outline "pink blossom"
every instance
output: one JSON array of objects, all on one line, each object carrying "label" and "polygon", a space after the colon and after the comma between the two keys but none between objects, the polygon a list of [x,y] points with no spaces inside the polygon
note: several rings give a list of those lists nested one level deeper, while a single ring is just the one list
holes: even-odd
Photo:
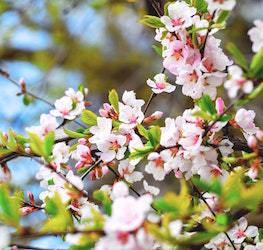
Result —
[{"label": "pink blossom", "polygon": [[238,110],[235,116],[235,120],[238,125],[244,130],[244,132],[250,135],[255,134],[258,129],[258,128],[255,127],[254,120],[256,114],[255,113],[253,110],[248,110],[248,111],[243,108],[242,108]]},{"label": "pink blossom", "polygon": [[75,168],[80,168],[86,165],[86,164],[90,164],[93,163],[93,160],[91,155],[90,148],[84,145],[78,145],[77,148],[76,152],[73,157],[74,158],[79,162],[75,165]]},{"label": "pink blossom", "polygon": [[252,238],[257,236],[258,234],[258,228],[255,226],[248,226],[248,223],[245,217],[243,217],[239,219],[237,224],[231,229],[229,231],[230,238],[234,241],[234,243],[238,244],[242,243],[245,239],[247,237]]},{"label": "pink blossom", "polygon": [[243,77],[243,73],[242,69],[238,66],[237,65],[233,65],[233,66],[228,67],[228,72],[230,77],[231,78],[224,83],[224,87],[228,90],[228,94],[230,98],[235,98],[237,95],[238,90],[242,89],[244,92],[245,93],[251,93],[253,90],[253,83],[251,80],[247,80],[247,79]]},{"label": "pink blossom", "polygon": [[155,152],[152,153],[151,152],[147,158],[147,160],[149,160],[148,164],[145,167],[145,171],[150,174],[152,174],[154,179],[160,181],[164,180],[166,174],[164,170],[164,161],[159,153]]},{"label": "pink blossom", "polygon": [[102,117],[98,117],[97,120],[97,126],[93,126],[90,128],[90,132],[95,135],[88,140],[92,143],[95,143],[106,136],[110,135],[112,127],[112,120],[108,118]]},{"label": "pink blossom", "polygon": [[174,91],[176,87],[175,86],[170,84],[167,82],[166,81],[166,76],[163,74],[161,73],[154,76],[154,81],[153,81],[150,79],[147,80],[147,85],[151,87],[153,92],[156,94],[158,94],[164,92],[170,93]]},{"label": "pink blossom", "polygon": [[234,7],[236,3],[236,0],[207,0],[208,6],[208,8],[210,12],[211,13],[216,10],[220,9],[225,10],[232,10]]},{"label": "pink blossom", "polygon": [[115,157],[119,160],[124,158],[124,154],[126,150],[127,146],[126,148],[124,145],[126,142],[126,137],[122,135],[119,135],[111,134],[98,141],[97,143],[98,149],[102,152],[101,157],[101,158],[104,162],[108,162],[112,161]]},{"label": "pink blossom", "polygon": [[226,67],[231,65],[233,63],[228,58],[223,52],[221,48],[219,47],[220,45],[221,40],[217,39],[213,36],[209,36],[207,40],[206,47],[205,45],[204,57],[202,61],[202,66],[203,64],[202,71],[210,73],[214,72],[219,71],[223,71],[227,68]]},{"label": "pink blossom", "polygon": [[112,192],[111,196],[113,199],[114,200],[121,197],[125,197],[129,195],[129,189],[127,185],[122,181],[119,181],[114,184],[112,188]]},{"label": "pink blossom", "polygon": [[150,210],[150,205],[152,201],[152,197],[147,194],[141,196],[137,199],[131,196],[121,197],[115,199],[112,205],[112,212],[111,217],[105,220],[104,228],[107,234],[121,232],[130,232],[140,227],[144,220],[146,215],[146,212]]},{"label": "pink blossom", "polygon": [[253,44],[252,47],[252,51],[256,53],[257,52],[259,52],[262,48],[263,50],[263,21],[261,20],[255,20],[254,23],[255,27],[251,28],[248,32],[249,37],[250,35],[250,40],[251,40]]},{"label": "pink blossom", "polygon": [[168,118],[165,119],[165,127],[161,127],[161,136],[160,143],[161,145],[166,147],[175,146],[177,143],[179,138],[179,134],[180,134],[179,130],[176,125],[176,123],[174,119],[168,117]]},{"label": "pink blossom", "polygon": [[149,194],[154,195],[152,196],[157,196],[159,194],[160,190],[160,189],[154,186],[150,186],[145,179],[143,182],[143,186],[146,192]]},{"label": "pink blossom", "polygon": [[122,177],[124,177],[126,181],[130,182],[128,183],[132,183],[138,181],[139,181],[143,178],[143,174],[142,173],[138,171],[134,171],[135,167],[135,166],[130,163],[129,159],[125,159],[125,160],[120,161],[118,167],[118,171]]},{"label": "pink blossom", "polygon": [[[134,91],[133,90],[131,91],[127,91],[125,90],[122,97],[122,100],[124,104],[129,106],[134,107],[140,108],[141,107],[144,105],[145,101],[141,99],[136,99],[136,95]],[[122,103],[118,103],[121,105],[123,105]]]},{"label": "pink blossom", "polygon": [[162,16],[161,18],[161,22],[164,23],[168,31],[173,32],[178,30],[182,28],[186,28],[192,25],[192,21],[191,17],[196,13],[196,9],[193,7],[189,7],[185,2],[181,2],[177,1],[177,2],[169,4],[168,9],[168,16]]}]

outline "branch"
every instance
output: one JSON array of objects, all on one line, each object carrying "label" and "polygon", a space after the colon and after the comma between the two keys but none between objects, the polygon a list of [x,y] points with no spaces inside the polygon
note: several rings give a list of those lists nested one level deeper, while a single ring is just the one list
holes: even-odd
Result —
[{"label": "branch", "polygon": [[149,1],[155,10],[159,17],[163,16],[164,14],[161,8],[160,9],[160,5],[159,7],[155,0],[149,0]]}]

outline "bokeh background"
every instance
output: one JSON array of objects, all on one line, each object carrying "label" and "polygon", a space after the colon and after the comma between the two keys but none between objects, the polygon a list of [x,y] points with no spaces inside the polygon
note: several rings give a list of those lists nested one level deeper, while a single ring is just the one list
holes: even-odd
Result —
[{"label": "bokeh background", "polygon": [[[147,101],[152,91],[146,86],[146,79],[151,78],[162,70],[162,60],[152,47],[155,43],[154,39],[155,31],[137,22],[146,14],[156,14],[148,0],[20,0],[0,0],[0,69],[8,71],[11,78],[18,82],[22,76],[25,80],[27,89],[41,97],[51,102],[62,96],[67,88],[71,87],[75,89],[82,82],[89,90],[88,100],[92,102],[90,109],[97,113],[103,102],[107,101],[108,90],[115,88],[121,97],[124,90],[135,90],[138,97]],[[46,104],[37,100],[28,106],[23,106],[22,97],[16,95],[20,89],[0,75],[0,132],[6,132],[10,126],[18,133],[26,134],[23,128],[39,124],[40,114],[49,112],[51,108]],[[224,30],[219,32],[216,36],[222,39],[223,50],[228,41],[235,42],[249,61],[252,57],[251,44],[247,36],[248,29],[252,27],[254,19],[263,19],[263,0],[237,0],[238,4],[228,20],[228,27]],[[37,198],[41,191],[35,179],[35,173],[39,169],[34,161],[22,159],[16,159],[8,164],[13,174],[12,186],[26,190],[30,189]],[[182,95],[179,85],[173,94],[164,94],[155,98],[148,112],[159,110],[163,111],[165,115],[175,116],[181,114],[185,108],[192,107],[190,100]],[[24,243],[45,248],[67,248],[67,244],[55,237],[47,237],[39,240],[30,239]],[[262,102],[252,102],[247,106],[257,110],[257,122],[262,124]],[[38,217],[31,216],[25,223],[39,225]],[[168,74],[170,83],[174,83],[174,77]],[[223,89],[219,89],[220,94],[225,95]]]}]

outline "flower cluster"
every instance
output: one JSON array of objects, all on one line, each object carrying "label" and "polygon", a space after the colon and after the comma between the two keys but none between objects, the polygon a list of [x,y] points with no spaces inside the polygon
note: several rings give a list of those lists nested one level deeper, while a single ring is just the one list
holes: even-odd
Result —
[{"label": "flower cluster", "polygon": [[[240,66],[233,65],[220,47],[220,40],[212,35],[225,25],[225,20],[235,4],[235,0],[198,0],[169,2],[165,7],[165,14],[159,18],[153,16],[149,24],[157,27],[155,39],[161,43],[161,54],[163,61],[164,70],[146,81],[153,93],[144,109],[145,100],[137,98],[133,90],[124,92],[120,100],[116,90],[109,91],[109,103],[104,103],[98,115],[85,108],[85,99],[89,91],[81,86],[77,92],[70,88],[64,96],[55,102],[56,109],[40,116],[40,125],[26,128],[29,138],[18,135],[11,130],[9,135],[1,133],[0,156],[12,157],[16,154],[26,157],[38,158],[41,164],[36,176],[43,190],[39,196],[42,206],[36,206],[32,192],[28,192],[29,203],[19,193],[9,199],[5,186],[0,186],[0,193],[5,198],[0,199],[0,214],[10,226],[18,228],[17,233],[31,231],[13,222],[13,211],[17,206],[22,216],[41,210],[45,211],[49,216],[42,229],[41,233],[65,234],[65,240],[77,248],[98,249],[125,249],[129,250],[168,249],[182,248],[194,245],[211,249],[263,249],[262,229],[249,225],[243,213],[252,211],[256,212],[262,205],[263,196],[261,191],[263,187],[261,161],[262,153],[263,131],[255,125],[256,112],[241,107],[230,113],[231,108],[250,101],[262,93],[263,85],[258,83],[262,79],[261,52],[263,42],[262,33],[262,22],[257,20],[254,27],[248,33],[253,43],[252,50],[258,52],[252,59],[251,68],[244,62],[241,52],[234,54]],[[161,92],[172,93],[176,87],[166,81],[165,69],[176,76],[176,84],[181,85],[183,94],[192,98],[194,105],[176,117],[165,117],[163,126],[151,122],[162,118],[163,113],[157,110],[147,117],[148,104]],[[170,192],[155,200],[152,198],[161,194],[161,185],[157,187],[147,183],[152,178],[155,183],[165,180],[170,173],[181,181],[180,193]],[[89,174],[91,180],[102,179],[110,173],[114,173],[114,181],[109,185],[104,185],[94,192],[92,198],[85,189],[84,180]],[[243,92],[239,100],[226,108],[223,98],[217,96],[217,88],[224,83],[230,98],[236,97],[239,90]],[[7,182],[11,177],[5,157],[1,162],[0,179]],[[82,119],[82,127],[74,131],[60,127],[78,118]],[[8,246],[10,240],[10,232],[4,228],[0,228],[4,238],[0,243],[0,248]],[[133,186],[135,182],[142,185],[139,193]],[[60,126],[55,117],[62,117],[63,121]],[[130,195],[129,189],[135,193],[137,197]],[[7,203],[3,208],[3,201]]]}]

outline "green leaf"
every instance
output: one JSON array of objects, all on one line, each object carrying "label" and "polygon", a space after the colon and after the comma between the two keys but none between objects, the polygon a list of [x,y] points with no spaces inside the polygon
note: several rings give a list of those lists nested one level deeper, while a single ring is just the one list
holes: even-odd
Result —
[{"label": "green leaf", "polygon": [[108,194],[101,190],[97,190],[93,192],[93,197],[102,203],[103,206],[107,215],[110,216],[111,214],[111,206],[112,202],[108,195]]},{"label": "green leaf", "polygon": [[213,118],[206,112],[201,110],[198,110],[196,111],[191,115],[196,116],[202,118],[207,121],[209,121]]},{"label": "green leaf", "polygon": [[143,148],[138,148],[134,149],[135,151],[136,152],[132,152],[129,156],[130,161],[131,160],[139,158],[142,158],[149,154],[149,153],[154,151],[154,147],[152,146],[146,146]]},{"label": "green leaf", "polygon": [[248,98],[249,100],[253,99],[262,94],[263,94],[263,81],[258,87],[257,86],[255,90],[254,88],[254,91],[250,94],[249,94]]},{"label": "green leaf", "polygon": [[158,28],[165,27],[165,25],[161,22],[159,17],[148,15],[144,15],[144,18],[141,20],[139,22],[153,28]]},{"label": "green leaf", "polygon": [[43,142],[42,141],[39,137],[39,136],[33,133],[29,132],[28,133],[31,140],[30,143],[30,147],[33,153],[37,154],[39,156],[44,156],[45,158],[46,154],[45,147]]},{"label": "green leaf", "polygon": [[208,2],[207,4],[206,0],[195,0],[194,2],[194,6],[197,10],[197,12],[198,14],[207,12]]},{"label": "green leaf", "polygon": [[114,89],[113,89],[109,92],[109,96],[108,97],[111,104],[114,108],[117,113],[119,113],[119,97],[117,91]]},{"label": "green leaf", "polygon": [[216,216],[216,222],[220,225],[224,226],[228,224],[228,216],[226,214],[222,213],[218,214]]},{"label": "green leaf", "polygon": [[91,111],[89,110],[83,110],[82,115],[82,119],[81,117],[82,122],[88,125],[92,126],[96,126],[97,124],[97,115]]},{"label": "green leaf", "polygon": [[51,132],[47,134],[44,139],[45,154],[46,156],[50,156],[52,152],[52,148],[54,144],[55,140],[55,137],[54,132]]},{"label": "green leaf", "polygon": [[8,185],[4,183],[3,182],[0,186],[0,208],[1,206],[0,213],[0,217],[2,221],[6,224],[16,228],[20,227],[19,223],[20,221],[20,215],[19,211],[21,202],[20,195],[11,197]]},{"label": "green leaf", "polygon": [[29,96],[26,94],[24,94],[23,99],[23,104],[26,106],[28,106],[30,103],[31,102]]},{"label": "green leaf", "polygon": [[68,205],[63,203],[58,193],[56,192],[54,196],[55,197],[49,198],[48,196],[45,200],[46,204],[45,211],[49,214],[51,218],[49,220],[45,221],[44,225],[41,231],[44,232],[54,232],[58,233],[66,230],[70,230],[72,228],[73,224],[73,220],[71,215],[68,209],[67,208]]},{"label": "green leaf", "polygon": [[155,45],[153,45],[152,47],[161,57],[162,55],[162,48],[159,47]]},{"label": "green leaf", "polygon": [[257,53],[256,53],[252,59],[251,63],[250,68],[249,76],[252,78],[253,77],[262,77],[263,75],[263,49],[261,50]]},{"label": "green leaf", "polygon": [[250,101],[248,100],[250,99],[242,99],[235,102],[236,107],[237,106],[242,106]]},{"label": "green leaf", "polygon": [[148,140],[149,140],[148,133],[148,132],[144,127],[143,125],[139,124],[137,124],[137,128],[140,135],[141,135]]},{"label": "green leaf", "polygon": [[222,122],[226,122],[232,119],[232,116],[230,115],[225,115],[223,116],[218,120]]},{"label": "green leaf", "polygon": [[149,141],[150,141],[152,146],[153,146],[156,150],[159,146],[161,135],[161,131],[159,126],[155,126],[151,128],[148,132]]},{"label": "green leaf", "polygon": [[192,245],[198,245],[203,244],[207,242],[211,239],[215,237],[217,234],[218,236],[218,232],[199,232],[194,234],[186,240]]},{"label": "green leaf", "polygon": [[228,43],[226,47],[227,47],[228,50],[234,59],[241,67],[247,71],[249,70],[249,67],[246,60],[244,56],[234,43]]},{"label": "green leaf", "polygon": [[261,227],[259,230],[259,241],[261,242],[263,239],[263,229]]},{"label": "green leaf", "polygon": [[221,10],[216,21],[216,24],[222,23],[226,21],[228,18],[231,12],[232,11],[225,10]]},{"label": "green leaf", "polygon": [[69,130],[65,128],[64,129],[65,134],[72,138],[86,138],[90,135],[86,134],[80,133]]},{"label": "green leaf", "polygon": [[217,113],[215,109],[214,104],[210,96],[206,94],[204,94],[200,100],[199,99],[198,104],[202,111],[208,112],[212,115],[216,114]]}]

